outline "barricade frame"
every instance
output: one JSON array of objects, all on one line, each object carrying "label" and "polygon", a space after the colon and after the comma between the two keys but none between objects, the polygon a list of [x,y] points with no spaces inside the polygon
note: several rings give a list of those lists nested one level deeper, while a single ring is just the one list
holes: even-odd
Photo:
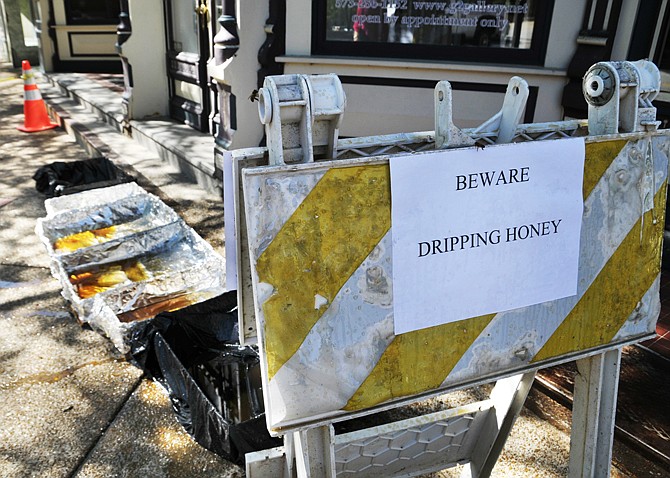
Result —
[{"label": "barricade frame", "polygon": [[[341,476],[336,467],[335,445],[345,439],[335,436],[333,423],[408,404],[423,398],[484,383],[497,379],[508,385],[498,387],[499,417],[496,424],[489,426],[485,443],[467,460],[460,459],[457,463],[470,463],[463,473],[473,476],[489,476],[515,419],[522,407],[536,371],[547,366],[576,360],[581,379],[576,382],[570,460],[570,476],[609,476],[617,389],[622,347],[653,336],[650,332],[582,352],[568,354],[518,370],[522,375],[504,374],[462,383],[455,387],[430,391],[370,409],[301,423],[271,432],[284,435],[285,446],[277,449],[247,455],[247,476],[279,476],[279,470],[285,476]],[[356,162],[355,158],[370,158],[384,162],[393,154],[473,145],[484,146],[501,142],[515,142],[577,137],[584,137],[588,143],[619,140],[630,141],[657,137],[670,138],[668,132],[656,130],[657,124],[644,123],[638,130],[627,132],[599,131],[585,119],[534,124],[517,124],[526,101],[511,101],[510,91],[523,85],[523,80],[512,78],[502,111],[478,128],[459,130],[451,122],[450,88],[445,81],[436,86],[436,131],[399,134],[337,140],[331,158],[317,159],[330,148],[314,144],[308,145],[317,161]],[[248,320],[258,314],[253,305],[253,284],[246,231],[245,195],[241,186],[245,172],[273,164],[272,151],[264,148],[231,151],[236,229],[237,273],[240,283],[238,290],[241,343],[258,343],[255,320]],[[444,467],[444,462],[435,467],[407,471],[392,476],[410,476]],[[280,163],[278,167],[290,170],[293,166]],[[445,107],[438,102],[445,98],[449,104]],[[281,144],[281,137],[273,140],[272,144]],[[396,428],[404,424],[392,424]],[[499,392],[506,387],[506,393]]]}]

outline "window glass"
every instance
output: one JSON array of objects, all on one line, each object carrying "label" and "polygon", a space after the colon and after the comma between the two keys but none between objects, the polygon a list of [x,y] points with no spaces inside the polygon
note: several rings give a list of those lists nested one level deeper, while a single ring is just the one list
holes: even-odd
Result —
[{"label": "window glass", "polygon": [[119,23],[119,15],[120,9],[119,0],[65,0],[65,7],[67,19],[67,23],[71,25],[90,24],[109,24],[111,25]]},{"label": "window glass", "polygon": [[[546,0],[477,0],[469,1],[379,0],[322,0],[317,12],[314,53],[328,53],[359,54],[366,56],[446,58],[454,57],[456,51],[460,51],[455,57],[476,59],[494,58],[493,52],[501,49],[508,53],[517,52],[507,58],[514,62],[525,56],[527,62],[537,62],[546,41],[553,2]],[[502,62],[507,61],[504,57],[498,59]]]},{"label": "window glass", "polygon": [[171,1],[172,23],[172,49],[177,52],[185,52],[199,54],[199,37],[198,18],[192,2]]}]

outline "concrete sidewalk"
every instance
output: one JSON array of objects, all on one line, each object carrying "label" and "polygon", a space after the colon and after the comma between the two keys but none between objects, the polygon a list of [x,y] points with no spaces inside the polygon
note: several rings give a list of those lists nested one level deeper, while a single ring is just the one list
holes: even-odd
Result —
[{"label": "concrete sidewalk", "polygon": [[[168,398],[160,387],[142,377],[142,372],[125,361],[104,337],[79,326],[61,295],[58,282],[50,276],[48,256],[34,232],[35,220],[45,215],[43,196],[36,192],[32,175],[40,166],[56,161],[69,161],[88,158],[89,154],[61,129],[25,134],[15,129],[23,123],[23,81],[17,78],[20,73],[3,65],[0,75],[0,163],[3,172],[0,181],[0,436],[0,476],[7,477],[112,477],[243,476],[242,470],[197,445],[175,420]],[[168,198],[192,224],[200,230],[215,247],[222,245],[222,207],[218,197],[198,190],[189,198]],[[175,174],[171,180],[175,191],[184,186],[184,197],[190,191]],[[148,189],[156,186],[144,183]]]},{"label": "concrete sidewalk", "polygon": [[[108,341],[92,331],[79,327],[61,296],[58,282],[49,275],[48,257],[34,232],[36,218],[45,216],[44,197],[35,191],[32,175],[40,166],[55,161],[85,159],[97,151],[90,145],[118,146],[110,159],[135,177],[139,185],[162,198],[223,256],[223,210],[219,194],[207,192],[193,182],[193,176],[164,161],[155,153],[116,133],[84,111],[65,111],[67,101],[50,90],[49,101],[60,106],[62,114],[82,127],[90,142],[86,151],[61,129],[26,135],[15,130],[23,122],[21,73],[4,67],[0,69],[0,162],[2,169],[0,204],[0,461],[0,477],[39,477],[176,477],[243,476],[243,470],[200,447],[178,425],[166,395],[160,387],[142,377],[142,373],[119,356]],[[492,475],[499,477],[566,477],[570,436],[524,410]],[[458,476],[459,470],[452,469],[430,475],[434,477]]]}]

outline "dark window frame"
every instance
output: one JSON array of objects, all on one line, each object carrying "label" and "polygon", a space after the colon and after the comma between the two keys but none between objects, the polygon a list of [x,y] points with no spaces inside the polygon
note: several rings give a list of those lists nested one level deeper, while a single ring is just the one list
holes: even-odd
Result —
[{"label": "dark window frame", "polygon": [[455,46],[370,42],[336,41],[326,39],[327,28],[326,7],[327,0],[313,0],[311,51],[312,55],[392,59],[407,59],[433,61],[448,61],[479,64],[483,63],[496,64],[511,64],[544,66],[555,0],[539,0],[536,9],[535,23],[531,43],[531,48],[527,49],[463,46]]}]

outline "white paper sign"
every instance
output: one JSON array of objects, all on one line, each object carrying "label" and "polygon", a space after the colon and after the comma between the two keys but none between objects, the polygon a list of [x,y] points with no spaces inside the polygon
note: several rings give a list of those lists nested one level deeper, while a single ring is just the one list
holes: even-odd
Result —
[{"label": "white paper sign", "polygon": [[583,210],[582,187],[585,149],[583,139],[576,138],[442,151],[391,158],[394,322],[396,334],[558,299],[576,294],[580,235]]}]

